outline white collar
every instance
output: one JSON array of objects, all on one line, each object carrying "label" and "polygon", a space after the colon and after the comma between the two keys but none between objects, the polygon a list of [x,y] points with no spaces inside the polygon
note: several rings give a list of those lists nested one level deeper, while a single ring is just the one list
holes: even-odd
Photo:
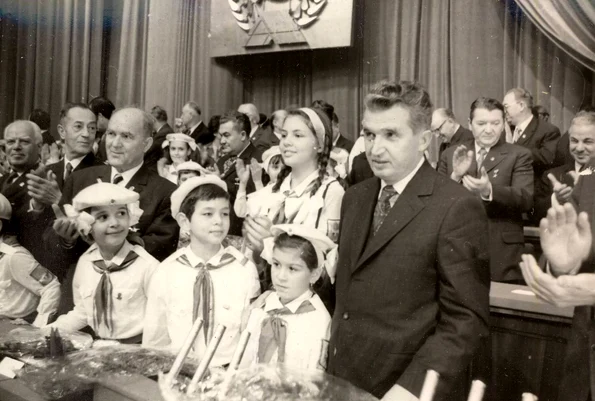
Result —
[{"label": "white collar", "polygon": [[278,296],[277,292],[273,292],[272,294],[268,296],[265,302],[264,311],[269,312],[276,309],[280,309],[285,308],[289,309],[292,313],[296,313],[296,312],[303,302],[312,298],[313,294],[309,289],[301,295],[288,303],[284,305],[280,300]]},{"label": "white collar", "polygon": [[70,160],[68,159],[66,155],[64,155],[64,168],[69,162],[71,165],[73,170],[77,168],[78,166],[86,156],[86,155]]},{"label": "white collar", "polygon": [[312,182],[318,178],[319,174],[319,170],[317,169],[309,175],[298,185],[292,189],[291,184],[292,175],[291,173],[286,177],[282,183],[280,188],[280,192],[283,193],[286,191],[292,192],[299,197],[301,197],[305,191]]},{"label": "white collar", "polygon": [[189,129],[191,135],[197,127],[202,123],[202,120],[200,121],[195,125],[193,126]]},{"label": "white collar", "polygon": [[251,139],[257,130],[258,130],[259,126],[259,125],[254,126],[256,127],[251,128],[251,130],[249,136]]},{"label": "white collar", "polygon": [[218,252],[212,257],[206,261],[201,257],[195,254],[191,248],[189,244],[188,246],[184,248],[184,253],[192,266],[197,266],[200,262],[205,264],[210,263],[214,265],[218,264],[226,250],[222,245]]},{"label": "white collar", "polygon": [[111,172],[110,182],[113,182],[114,177],[118,174],[122,176],[123,180],[119,185],[124,186],[126,186],[132,178],[140,169],[143,165],[142,161],[138,166],[132,168],[121,173],[119,173],[112,165]]},{"label": "white collar", "polygon": [[238,158],[242,157],[241,156],[246,150],[250,145],[250,141],[248,141],[247,145],[235,156]]},{"label": "white collar", "polygon": [[[408,184],[413,178],[423,164],[425,160],[425,156],[422,156],[416,167],[406,176],[392,186],[398,194],[402,194]],[[379,198],[382,192],[382,189],[388,185],[384,180],[381,180],[381,188],[378,196]]]},{"label": "white collar", "polygon": [[578,173],[583,166],[584,165],[582,165],[575,161],[574,164],[575,168],[574,171]]},{"label": "white collar", "polygon": [[336,147],[336,145],[341,136],[340,132],[339,134],[335,140],[334,140],[332,145],[334,146],[332,147]]},{"label": "white collar", "polygon": [[[104,262],[109,262],[113,264],[120,265],[125,259],[133,248],[132,244],[125,240],[123,245],[114,257],[110,260]],[[92,261],[104,260],[98,247],[97,243],[93,243],[87,252]]]},{"label": "white collar", "polygon": [[521,131],[519,132],[524,132],[528,125],[529,125],[533,118],[533,115],[530,115],[529,117],[522,122],[518,124],[515,128],[519,130]]}]

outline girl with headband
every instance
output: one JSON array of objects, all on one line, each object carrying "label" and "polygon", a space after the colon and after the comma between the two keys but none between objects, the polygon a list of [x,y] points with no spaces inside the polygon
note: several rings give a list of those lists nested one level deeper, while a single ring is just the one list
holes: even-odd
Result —
[{"label": "girl with headband", "polygon": [[197,144],[193,138],[186,134],[180,133],[172,133],[167,135],[162,147],[164,148],[164,157],[159,160],[157,167],[160,175],[177,185],[178,183],[178,177],[177,166],[182,163],[189,161],[197,148]]}]

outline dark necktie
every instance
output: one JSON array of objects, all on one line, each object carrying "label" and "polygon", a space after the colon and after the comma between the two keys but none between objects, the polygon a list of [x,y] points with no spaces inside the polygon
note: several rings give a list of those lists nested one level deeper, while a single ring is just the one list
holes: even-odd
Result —
[{"label": "dark necktie", "polygon": [[65,166],[64,181],[66,181],[71,174],[73,170],[73,167],[71,163],[69,161]]},{"label": "dark necktie", "polygon": [[14,171],[12,171],[8,176],[4,182],[1,189],[1,192],[4,193],[7,188],[17,179],[18,179],[18,173]]},{"label": "dark necktie", "polygon": [[205,340],[205,344],[209,343],[213,335],[213,329],[212,325],[214,318],[214,295],[212,278],[209,271],[223,267],[233,262],[236,257],[226,252],[221,258],[219,264],[213,265],[210,263],[205,264],[201,262],[197,265],[193,267],[186,255],[182,255],[176,259],[179,262],[198,271],[194,285],[193,296],[194,301],[192,323],[200,316],[203,320],[203,329]]},{"label": "dark necktie", "polygon": [[123,181],[123,177],[119,174],[116,174],[113,179],[112,183],[116,185]]},{"label": "dark necktie", "polygon": [[93,261],[93,267],[95,271],[101,275],[101,277],[96,288],[94,298],[94,321],[95,327],[99,327],[103,324],[111,334],[112,326],[112,315],[113,305],[112,293],[113,287],[110,278],[110,273],[118,272],[127,268],[139,257],[134,251],[130,251],[122,263],[119,265],[112,264],[108,266],[104,260]]},{"label": "dark necktie", "polygon": [[439,159],[444,151],[448,148],[449,142],[443,142],[440,144],[439,151]]},{"label": "dark necktie", "polygon": [[382,190],[375,209],[373,219],[373,234],[375,235],[382,224],[391,209],[390,199],[398,194],[392,185],[386,185]]},{"label": "dark necktie", "polygon": [[[286,306],[279,309],[275,309],[268,312],[269,316],[262,321],[261,328],[261,334],[259,339],[258,358],[258,363],[266,363],[270,362],[276,350],[278,350],[277,355],[277,360],[280,364],[284,362],[286,345],[287,331],[287,322],[280,316],[293,314]],[[311,312],[316,310],[309,300],[304,300],[294,314],[302,314]]]},{"label": "dark necktie", "polygon": [[487,154],[487,150],[483,147],[479,149],[479,153],[477,163],[477,177],[480,177],[481,175],[481,169],[484,161]]}]

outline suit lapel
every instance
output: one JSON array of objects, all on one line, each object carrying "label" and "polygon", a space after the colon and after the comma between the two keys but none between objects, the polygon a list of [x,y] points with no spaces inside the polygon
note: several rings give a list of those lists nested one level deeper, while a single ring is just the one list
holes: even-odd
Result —
[{"label": "suit lapel", "polygon": [[126,186],[126,188],[130,189],[133,187],[135,192],[140,194],[147,184],[148,180],[148,175],[149,171],[144,164],[134,175],[130,180]]},{"label": "suit lapel", "polygon": [[11,184],[7,187],[3,194],[4,194],[5,197],[9,198],[16,194],[17,193],[22,191],[26,191],[26,174],[28,173],[23,173]]},{"label": "suit lapel", "polygon": [[364,251],[372,221],[380,189],[380,179],[374,178],[361,183],[361,188],[356,200],[352,204],[351,210],[346,210],[346,216],[349,216],[350,225],[345,227],[345,231],[349,238],[348,244],[351,250],[351,255],[350,260],[352,261],[351,270],[355,270],[357,266],[357,262]]},{"label": "suit lapel", "polygon": [[501,145],[497,144],[496,146],[492,147],[486,156],[484,161],[483,166],[488,173],[493,169],[501,162],[505,159],[506,155],[508,154],[507,150],[502,147]]},{"label": "suit lapel", "polygon": [[534,116],[533,116],[531,121],[524,131],[523,129],[521,134],[516,143],[516,144],[520,145],[524,145],[528,144],[530,140],[537,128],[538,123],[538,119]]},{"label": "suit lapel", "polygon": [[[421,212],[426,204],[419,198],[432,194],[436,174],[426,161],[420,169],[406,187],[404,191],[399,197],[376,234],[368,239],[364,252],[357,262],[354,271],[358,269],[371,257],[385,245],[405,227],[411,222],[411,220]],[[378,191],[373,194],[378,196]]]},{"label": "suit lapel", "polygon": [[64,184],[65,159],[61,159],[52,170],[56,176],[56,180],[59,186],[59,188],[63,188]]}]

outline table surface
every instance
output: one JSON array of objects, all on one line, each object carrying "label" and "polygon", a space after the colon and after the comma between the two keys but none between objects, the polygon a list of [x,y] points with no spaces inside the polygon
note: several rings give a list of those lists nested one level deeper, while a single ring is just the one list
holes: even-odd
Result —
[{"label": "table surface", "polygon": [[536,297],[534,293],[526,286],[506,284],[502,283],[492,282],[490,292],[490,306],[493,307],[515,311],[529,312],[559,317],[572,318],[575,309],[571,307],[560,308],[545,302]]}]

